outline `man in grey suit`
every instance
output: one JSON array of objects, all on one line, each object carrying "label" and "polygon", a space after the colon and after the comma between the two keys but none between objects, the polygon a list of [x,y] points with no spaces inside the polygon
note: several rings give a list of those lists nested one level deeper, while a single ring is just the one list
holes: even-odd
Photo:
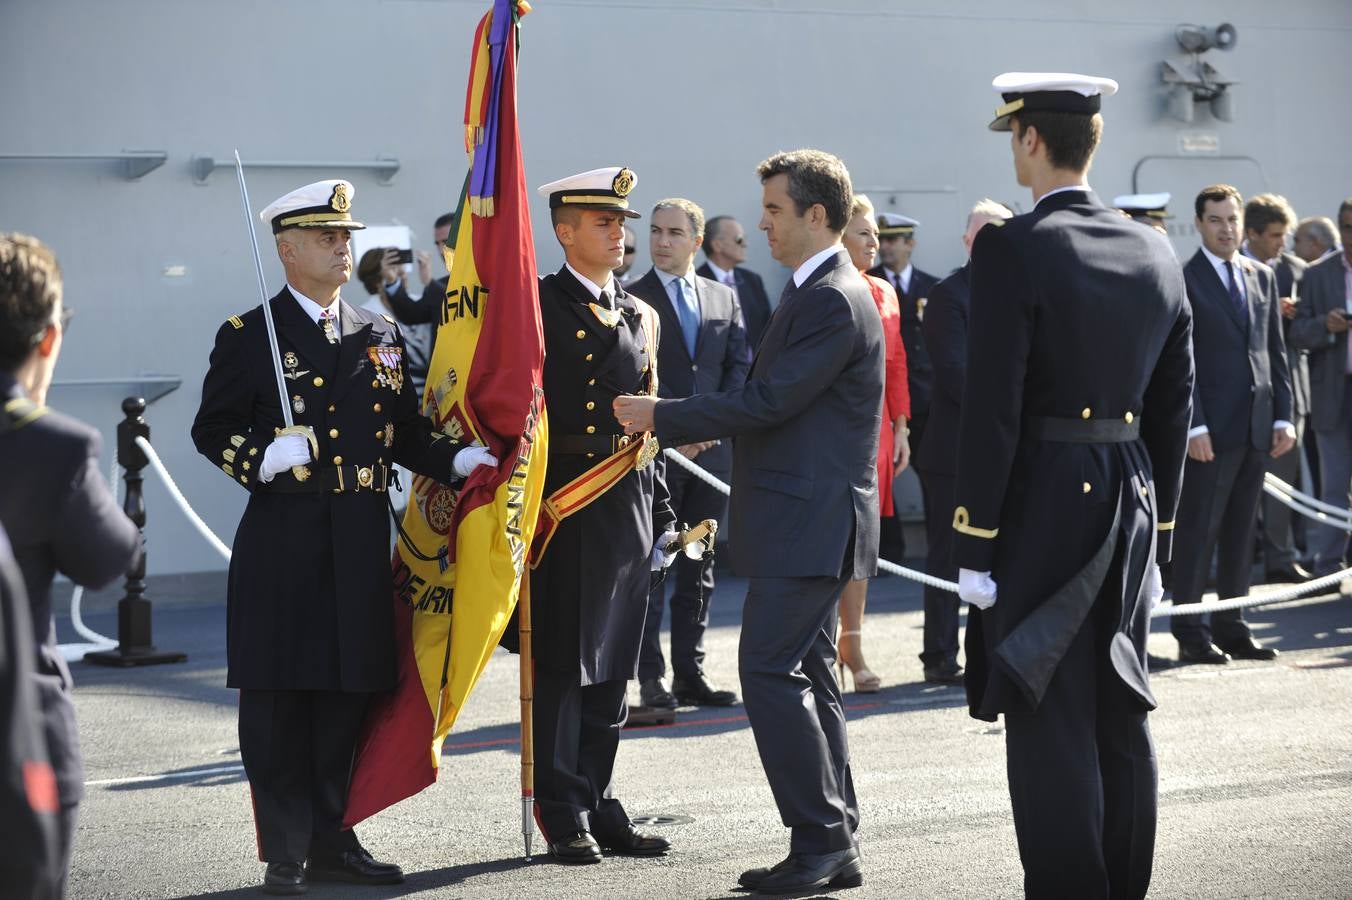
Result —
[{"label": "man in grey suit", "polygon": [[[1302,296],[1290,329],[1291,345],[1307,351],[1311,393],[1310,419],[1318,437],[1322,500],[1345,509],[1349,504],[1349,486],[1352,482],[1352,392],[1347,386],[1352,377],[1352,349],[1347,338],[1352,307],[1352,197],[1342,202],[1338,216],[1345,249],[1340,253],[1328,255],[1308,267],[1302,282]],[[1332,526],[1319,526],[1313,536],[1315,576],[1336,571],[1343,563],[1346,533]]]},{"label": "man in grey suit", "polygon": [[[658,349],[658,396],[674,398],[738,389],[744,384],[748,367],[745,331],[733,289],[696,274],[692,259],[704,240],[704,211],[689,199],[667,198],[654,205],[650,226],[650,250],[655,266],[625,289],[654,307],[661,324]],[[675,563],[675,588],[671,598],[671,644],[672,692],[663,685],[665,670],[660,634],[666,587],[650,592],[638,668],[641,702],[644,706],[674,708],[679,703],[728,707],[738,701],[734,692],[713,687],[704,671],[704,637],[714,585],[712,566],[680,556]],[[718,490],[673,463],[665,471],[671,506],[679,522],[692,525],[705,519],[723,520],[727,501]],[[730,444],[715,440],[678,447],[677,451],[723,481],[727,479],[732,457]]]},{"label": "man in grey suit", "polygon": [[[1249,592],[1253,544],[1266,457],[1279,458],[1291,450],[1295,444],[1291,384],[1281,326],[1279,299],[1273,270],[1240,255],[1242,197],[1234,186],[1219,184],[1204,188],[1195,199],[1196,224],[1203,244],[1183,269],[1194,325],[1193,340],[1196,375],[1188,453],[1177,518],[1171,587],[1175,604],[1197,603],[1202,597],[1213,551],[1217,553],[1217,588],[1221,599],[1245,596]],[[1190,663],[1226,663],[1231,657],[1271,661],[1278,652],[1255,641],[1240,609],[1212,613],[1209,624],[1200,616],[1173,616],[1170,627],[1179,644],[1179,661]]]},{"label": "man in grey suit", "polygon": [[861,884],[862,869],[854,835],[859,818],[851,776],[843,704],[834,672],[836,599],[848,581],[870,578],[876,571],[878,506],[876,462],[884,384],[884,336],[870,291],[839,242],[851,210],[852,186],[842,161],[818,150],[778,153],[757,167],[763,186],[762,228],[774,258],[795,271],[765,332],[744,388],[674,400],[622,396],[615,401],[616,416],[631,434],[651,427],[668,447],[734,434],[731,512],[732,569],[751,580],[744,604],[739,663],[744,702],[764,768],[784,824],[792,829],[790,854],[779,865],[744,872],[740,884],[761,893],[777,894]]}]

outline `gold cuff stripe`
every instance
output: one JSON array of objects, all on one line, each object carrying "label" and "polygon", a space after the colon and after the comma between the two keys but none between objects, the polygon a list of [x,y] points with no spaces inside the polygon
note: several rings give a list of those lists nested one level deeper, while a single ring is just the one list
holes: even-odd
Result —
[{"label": "gold cuff stripe", "polygon": [[330,212],[332,213],[322,213],[302,215],[283,218],[279,221],[279,226],[284,227],[299,224],[319,222],[344,221],[352,221],[349,213]]},{"label": "gold cuff stripe", "polygon": [[969,525],[970,515],[965,506],[958,506],[954,511],[953,528],[960,533],[985,539],[994,539],[998,534],[998,529],[983,529]]},{"label": "gold cuff stripe", "polygon": [[1162,531],[1172,531],[1175,527],[1175,521],[1171,521],[1167,522],[1159,522],[1157,526],[1157,530]]},{"label": "gold cuff stripe", "polygon": [[573,195],[560,198],[560,203],[600,203],[627,209],[629,205],[627,200],[613,196],[603,195]]},{"label": "gold cuff stripe", "polygon": [[1020,97],[997,108],[995,112],[995,117],[998,118],[1009,115],[1022,109],[1024,105],[1024,98]]}]

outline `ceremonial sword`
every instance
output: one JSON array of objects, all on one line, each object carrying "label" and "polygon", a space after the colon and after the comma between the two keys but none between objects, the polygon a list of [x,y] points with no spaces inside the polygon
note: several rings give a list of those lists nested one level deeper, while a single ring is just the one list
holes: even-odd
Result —
[{"label": "ceremonial sword", "polygon": [[[278,389],[279,399],[285,427],[277,431],[278,436],[285,434],[300,434],[306,438],[312,449],[314,459],[318,459],[317,438],[311,426],[295,426],[287,392],[274,320],[266,287],[259,248],[240,155],[237,148],[234,153],[238,183],[250,236],[272,365]],[[307,465],[292,466],[292,472],[297,481],[304,481],[311,475]]]}]

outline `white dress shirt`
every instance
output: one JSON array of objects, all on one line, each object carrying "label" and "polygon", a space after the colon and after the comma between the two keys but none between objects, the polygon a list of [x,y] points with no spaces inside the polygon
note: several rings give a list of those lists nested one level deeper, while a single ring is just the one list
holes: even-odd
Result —
[{"label": "white dress shirt", "polygon": [[339,313],[336,305],[338,301],[337,297],[327,306],[322,305],[299,291],[287,281],[287,288],[296,299],[301,307],[313,322],[318,326],[320,322],[321,314],[330,308],[335,316]]},{"label": "white dress shirt", "polygon": [[814,255],[801,264],[794,272],[793,277],[795,287],[801,287],[805,280],[827,259],[844,250],[843,245],[838,242]]},{"label": "white dress shirt", "polygon": [[565,262],[565,266],[589,292],[599,302],[602,291],[608,291],[613,301],[616,292],[612,275],[608,273],[606,283],[600,287],[569,264]]}]

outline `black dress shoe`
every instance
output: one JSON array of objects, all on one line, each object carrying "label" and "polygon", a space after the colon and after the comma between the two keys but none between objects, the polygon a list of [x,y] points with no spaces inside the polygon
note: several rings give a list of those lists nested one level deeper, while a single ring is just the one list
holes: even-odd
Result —
[{"label": "black dress shoe", "polygon": [[738,880],[742,886],[762,894],[787,894],[819,889],[829,886],[835,888],[851,888],[863,885],[862,864],[857,848],[851,848],[826,854],[810,854],[791,852],[787,858],[769,869],[762,868],[745,871]]},{"label": "black dress shoe", "polygon": [[1230,657],[1215,645],[1209,642],[1180,644],[1178,659],[1180,663],[1224,664],[1229,662]]},{"label": "black dress shoe", "polygon": [[964,683],[964,669],[954,660],[946,660],[941,663],[924,666],[924,681],[928,683],[954,685]]},{"label": "black dress shoe", "polygon": [[630,823],[623,832],[613,833],[598,833],[595,838],[599,846],[605,850],[624,855],[643,857],[651,857],[663,855],[671,849],[671,843],[667,838],[657,835],[642,833]]},{"label": "black dress shoe", "polygon": [[640,702],[642,706],[653,708],[675,709],[679,705],[675,696],[666,689],[661,678],[643,680],[640,684]]},{"label": "black dress shoe", "polygon": [[307,892],[308,887],[304,868],[301,863],[291,862],[272,862],[267,865],[262,889],[266,893],[274,895],[299,895]]},{"label": "black dress shoe", "polygon": [[402,870],[398,865],[376,861],[363,847],[335,853],[325,853],[312,856],[308,862],[306,872],[311,881],[341,882],[372,885],[395,884],[403,883],[405,879]]},{"label": "black dress shoe", "polygon": [[1250,636],[1239,641],[1225,644],[1223,649],[1231,658],[1248,660],[1267,661],[1275,660],[1279,652],[1275,649],[1263,646]]},{"label": "black dress shoe", "polygon": [[691,678],[675,676],[673,680],[673,692],[680,703],[687,705],[725,707],[735,705],[738,701],[738,696],[734,691],[716,689],[703,673]]},{"label": "black dress shoe", "polygon": [[549,853],[561,862],[571,864],[580,864],[599,863],[602,859],[601,847],[588,831],[578,831],[567,834],[559,841],[549,844]]},{"label": "black dress shoe", "polygon": [[1264,580],[1268,583],[1301,583],[1311,580],[1314,576],[1298,563],[1293,563],[1287,567],[1281,569],[1268,571]]}]

